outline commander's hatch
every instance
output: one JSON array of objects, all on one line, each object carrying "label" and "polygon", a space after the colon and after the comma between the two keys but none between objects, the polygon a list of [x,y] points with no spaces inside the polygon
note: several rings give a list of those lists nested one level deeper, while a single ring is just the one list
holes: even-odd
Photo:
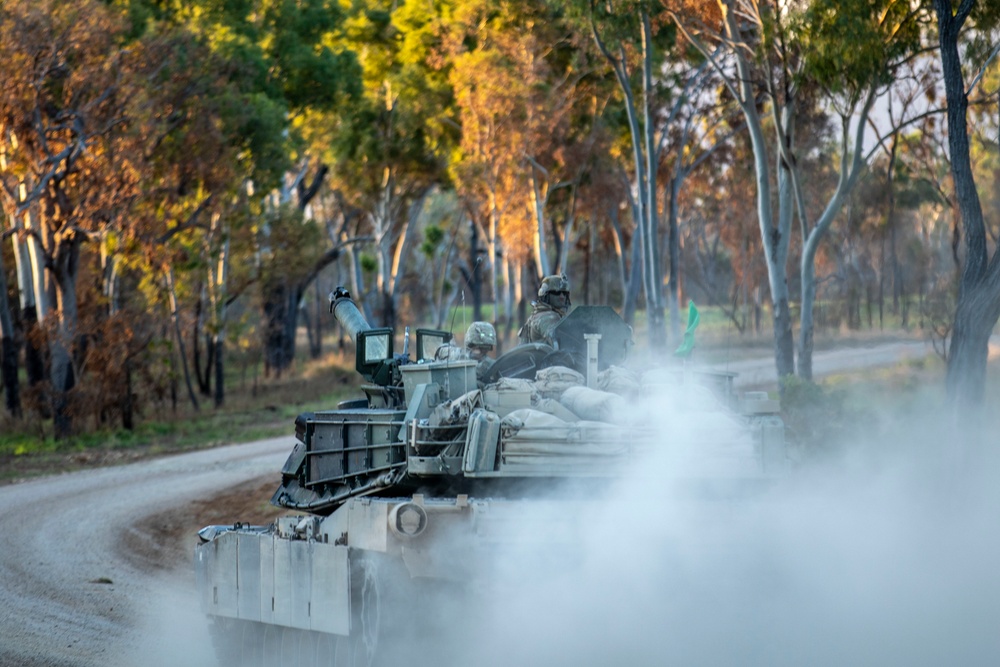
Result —
[{"label": "commander's hatch", "polygon": [[610,366],[623,364],[633,343],[632,336],[632,329],[612,308],[605,306],[578,306],[559,322],[555,328],[553,336],[559,350],[571,354],[578,370],[586,367],[587,345],[585,334],[600,334],[601,338],[598,345],[599,370],[604,370]]}]

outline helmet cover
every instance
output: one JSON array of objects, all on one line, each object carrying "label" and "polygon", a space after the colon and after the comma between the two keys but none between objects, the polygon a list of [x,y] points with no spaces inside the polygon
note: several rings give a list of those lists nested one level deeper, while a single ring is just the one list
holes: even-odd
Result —
[{"label": "helmet cover", "polygon": [[490,323],[478,321],[472,323],[467,330],[465,337],[465,347],[469,348],[476,347],[487,347],[491,349],[495,347],[497,338],[495,329]]},{"label": "helmet cover", "polygon": [[568,279],[565,274],[546,276],[542,281],[538,293],[538,297],[543,297],[552,292],[563,292],[568,295],[570,291],[570,287]]}]

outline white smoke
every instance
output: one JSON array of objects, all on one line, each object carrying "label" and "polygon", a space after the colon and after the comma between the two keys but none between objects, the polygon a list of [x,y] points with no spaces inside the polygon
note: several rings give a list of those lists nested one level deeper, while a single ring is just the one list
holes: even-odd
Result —
[{"label": "white smoke", "polygon": [[[853,442],[836,461],[793,469],[788,476],[760,486],[735,483],[752,457],[752,444],[724,414],[700,401],[698,392],[683,390],[643,399],[625,421],[657,431],[656,444],[613,484],[584,481],[566,498],[543,486],[537,500],[527,500],[513,533],[496,540],[491,560],[470,569],[481,577],[463,586],[430,584],[409,608],[433,631],[380,636],[380,664],[419,667],[573,665],[577,666],[746,665],[1000,665],[1000,468],[994,455],[958,461],[948,453],[974,438],[931,420],[873,432],[870,441]],[[194,597],[179,587],[152,601],[155,621],[134,664],[215,665],[205,625]],[[468,535],[458,535],[450,550],[462,554]]]},{"label": "white smoke", "polygon": [[[508,576],[482,600],[485,611],[459,664],[578,665],[988,665],[1000,663],[1000,497],[995,466],[964,467],[964,475],[947,463],[947,442],[923,441],[913,433],[936,432],[923,427],[893,432],[897,442],[854,443],[847,456],[822,468],[806,466],[764,488],[691,485],[684,465],[697,477],[712,474],[689,448],[678,451],[669,438],[717,432],[703,411],[693,420],[672,405],[646,401],[637,411],[663,426],[663,443],[602,497],[594,496],[576,503],[575,530],[581,539],[554,568],[550,557],[533,558],[543,550],[519,546],[496,553]],[[726,449],[717,445],[712,458],[724,479],[734,471],[716,454]],[[539,526],[525,516],[526,531]],[[522,534],[513,544],[532,543]],[[728,451],[740,456],[739,444]],[[536,537],[544,541],[544,524]]]},{"label": "white smoke", "polygon": [[141,621],[137,628],[137,638],[131,651],[119,661],[112,663],[124,666],[139,665],[146,667],[216,667],[218,663],[209,631],[208,621],[202,612],[194,588],[191,573],[185,569],[171,576],[165,576],[152,586],[145,600],[145,605],[139,610]]}]

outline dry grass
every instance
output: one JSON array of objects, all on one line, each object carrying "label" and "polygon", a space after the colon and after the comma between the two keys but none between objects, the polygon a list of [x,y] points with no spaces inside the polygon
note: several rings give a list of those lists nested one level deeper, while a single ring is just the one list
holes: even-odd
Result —
[{"label": "dry grass", "polygon": [[353,369],[353,358],[332,353],[319,360],[299,363],[281,377],[241,382],[237,379],[228,383],[224,406],[216,410],[210,397],[200,397],[200,408],[196,410],[184,394],[178,396],[177,404],[148,404],[141,412],[134,430],[106,427],[61,441],[53,440],[51,420],[13,419],[6,415],[0,424],[0,484],[28,477],[95,466],[123,463],[147,457],[200,448],[277,436],[292,433],[294,417],[302,412],[334,407],[338,401],[358,395],[359,378]]}]

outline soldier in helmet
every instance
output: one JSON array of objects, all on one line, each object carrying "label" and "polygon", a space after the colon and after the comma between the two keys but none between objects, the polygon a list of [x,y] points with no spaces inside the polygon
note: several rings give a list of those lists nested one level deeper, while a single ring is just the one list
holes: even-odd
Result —
[{"label": "soldier in helmet", "polygon": [[521,343],[539,342],[554,345],[553,333],[555,328],[566,315],[571,305],[569,281],[565,275],[552,275],[544,278],[539,289],[537,301],[532,302],[532,313],[519,332],[519,339]]},{"label": "soldier in helmet", "polygon": [[451,343],[441,346],[434,355],[437,360],[474,360],[478,362],[476,371],[477,379],[481,382],[494,363],[494,359],[488,356],[495,348],[497,338],[495,328],[488,322],[476,321],[469,326],[465,336],[463,349]]},{"label": "soldier in helmet", "polygon": [[477,378],[481,383],[495,361],[488,355],[495,349],[497,337],[494,327],[490,323],[477,321],[470,325],[466,333],[464,343],[470,359],[478,361],[477,370]]}]

